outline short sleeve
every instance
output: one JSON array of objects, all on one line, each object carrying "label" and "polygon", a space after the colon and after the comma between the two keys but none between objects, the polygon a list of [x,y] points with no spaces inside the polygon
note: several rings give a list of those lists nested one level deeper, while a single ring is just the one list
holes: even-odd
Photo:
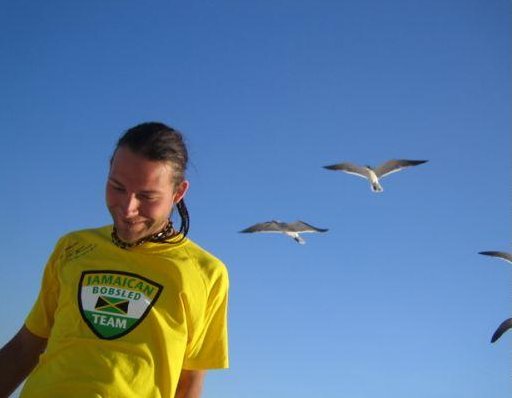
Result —
[{"label": "short sleeve", "polygon": [[25,326],[34,334],[40,337],[49,338],[54,321],[54,316],[57,306],[59,291],[59,282],[57,274],[57,267],[62,245],[62,238],[57,244],[45,267],[40,291],[38,297],[25,321]]},{"label": "short sleeve", "polygon": [[197,323],[194,327],[195,332],[188,345],[182,368],[189,370],[216,369],[229,368],[228,349],[227,319],[229,280],[225,266],[222,263],[218,268],[216,277],[210,287],[208,293],[205,309],[202,315],[197,318]]}]

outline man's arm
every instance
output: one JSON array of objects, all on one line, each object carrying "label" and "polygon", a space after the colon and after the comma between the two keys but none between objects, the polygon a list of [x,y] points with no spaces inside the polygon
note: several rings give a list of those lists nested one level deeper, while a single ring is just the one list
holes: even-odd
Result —
[{"label": "man's arm", "polygon": [[176,393],[175,398],[199,398],[201,395],[204,378],[206,371],[188,370],[183,369],[181,373]]},{"label": "man's arm", "polygon": [[32,334],[24,325],[19,331],[0,351],[0,397],[8,397],[28,375],[37,364],[39,356],[46,349],[47,340]]}]

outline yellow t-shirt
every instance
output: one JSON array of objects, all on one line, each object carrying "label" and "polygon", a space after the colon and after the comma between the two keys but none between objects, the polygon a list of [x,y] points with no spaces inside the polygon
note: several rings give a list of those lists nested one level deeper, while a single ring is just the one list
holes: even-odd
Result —
[{"label": "yellow t-shirt", "polygon": [[102,397],[143,398],[174,397],[181,369],[197,370],[228,367],[227,320],[228,274],[222,262],[188,239],[174,245],[149,243],[127,250],[119,248],[111,243],[110,235],[112,226],[73,232],[60,239],[46,266],[39,296],[24,325],[34,334],[48,339],[48,344],[37,365],[26,381],[21,397],[54,398],[97,398]]}]

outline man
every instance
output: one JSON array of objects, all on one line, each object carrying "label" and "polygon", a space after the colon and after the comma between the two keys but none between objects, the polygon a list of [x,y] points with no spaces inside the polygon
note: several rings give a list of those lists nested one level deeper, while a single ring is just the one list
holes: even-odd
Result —
[{"label": "man", "polygon": [[[188,213],[183,200],[189,185],[184,175],[188,158],[187,151],[180,133],[161,123],[144,123],[129,130],[120,138],[111,160],[106,190],[106,202],[114,225],[72,232],[60,238],[46,266],[39,296],[20,331],[0,352],[0,397],[7,396],[27,377],[21,396],[42,398],[151,397],[198,398],[201,393],[205,369],[228,368],[227,333],[228,274],[222,262],[188,239]],[[181,218],[181,228],[176,232],[170,218],[175,207]]]}]

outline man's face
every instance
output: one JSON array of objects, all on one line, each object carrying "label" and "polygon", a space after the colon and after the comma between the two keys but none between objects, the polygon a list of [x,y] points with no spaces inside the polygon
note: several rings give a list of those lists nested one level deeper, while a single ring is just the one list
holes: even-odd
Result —
[{"label": "man's face", "polygon": [[188,188],[188,181],[181,182],[177,187],[174,183],[172,165],[168,162],[152,161],[134,153],[129,148],[121,147],[116,152],[113,159],[106,187],[106,203],[120,239],[128,243],[132,243],[158,232],[165,226],[173,206],[182,199]]}]

